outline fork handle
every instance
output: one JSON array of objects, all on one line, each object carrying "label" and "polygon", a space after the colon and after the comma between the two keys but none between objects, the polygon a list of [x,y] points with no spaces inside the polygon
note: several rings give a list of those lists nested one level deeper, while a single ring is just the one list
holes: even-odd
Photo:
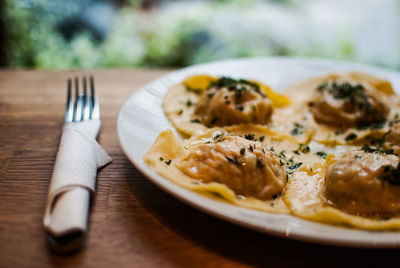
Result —
[{"label": "fork handle", "polygon": [[44,219],[44,227],[53,239],[53,241],[62,240],[67,237],[76,237],[76,234],[85,235],[87,231],[88,214],[90,202],[90,197],[94,194],[95,188],[97,169],[103,166],[111,161],[111,159],[95,140],[97,134],[100,127],[100,120],[92,120],[78,123],[69,123],[64,126],[49,190],[49,192]]}]

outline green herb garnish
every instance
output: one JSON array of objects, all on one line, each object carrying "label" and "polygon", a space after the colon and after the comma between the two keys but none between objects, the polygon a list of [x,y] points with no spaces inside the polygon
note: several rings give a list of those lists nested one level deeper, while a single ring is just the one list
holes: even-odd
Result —
[{"label": "green herb garnish", "polygon": [[240,165],[240,163],[236,157],[231,158],[227,156],[224,157],[226,158],[228,162],[238,165]]},{"label": "green herb garnish", "polygon": [[244,109],[244,107],[240,105],[236,106],[235,107],[236,110],[243,111]]},{"label": "green herb garnish", "polygon": [[260,89],[260,87],[255,83],[242,79],[237,80],[229,77],[222,77],[215,81],[211,82],[208,87],[207,90],[209,90],[213,88],[219,89],[224,87],[228,88],[229,91],[234,91],[234,96],[239,99],[243,96],[241,95],[248,90],[254,91],[263,97],[267,97]]},{"label": "green herb garnish", "polygon": [[290,170],[295,170],[299,168],[302,164],[302,162],[298,162],[300,163],[297,163],[293,165],[288,167]]},{"label": "green herb garnish", "polygon": [[391,165],[388,165],[384,166],[384,171],[383,173],[379,178],[387,182],[392,185],[399,186],[400,184],[400,162],[399,162],[396,168]]},{"label": "green herb garnish", "polygon": [[326,159],[327,155],[325,152],[321,151],[317,152],[316,151],[316,155],[324,159]]},{"label": "green herb garnish", "polygon": [[265,166],[261,159],[257,158],[256,163],[256,167],[261,169],[262,168],[266,167]]},{"label": "green herb garnish", "polygon": [[256,141],[255,134],[245,134],[245,138],[249,140]]},{"label": "green herb garnish", "polygon": [[355,133],[351,133],[349,134],[345,137],[345,141],[351,141],[357,138],[357,135]]},{"label": "green herb garnish", "polygon": [[187,104],[185,105],[189,107],[193,105],[192,101],[189,99],[188,99],[186,103]]}]

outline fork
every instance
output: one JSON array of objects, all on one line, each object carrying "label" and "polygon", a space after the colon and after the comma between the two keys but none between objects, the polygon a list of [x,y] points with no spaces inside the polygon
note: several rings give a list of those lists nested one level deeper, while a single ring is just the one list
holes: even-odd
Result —
[{"label": "fork", "polygon": [[71,90],[72,84],[72,79],[68,77],[67,84],[67,97],[65,119],[65,123],[72,122],[77,122],[94,119],[100,119],[100,111],[97,97],[95,93],[94,84],[94,80],[93,76],[89,76],[90,86],[90,97],[87,93],[87,78],[85,75],[82,80],[83,89],[83,93],[79,93],[79,80],[76,76],[74,80],[75,90],[75,102],[72,98]]},{"label": "fork", "polygon": [[48,240],[52,249],[59,252],[68,252],[76,250],[83,246],[87,232],[88,213],[91,199],[95,192],[96,177],[97,169],[109,163],[111,159],[97,142],[96,138],[101,126],[99,104],[95,89],[93,76],[89,76],[89,81],[85,75],[81,80],[83,90],[80,90],[78,77],[67,79],[67,97],[63,131],[58,151],[51,181],[43,224],[48,234]]}]

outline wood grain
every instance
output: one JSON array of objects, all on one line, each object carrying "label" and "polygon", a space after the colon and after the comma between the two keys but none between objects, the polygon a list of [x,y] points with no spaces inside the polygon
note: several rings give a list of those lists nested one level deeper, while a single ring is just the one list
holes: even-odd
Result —
[{"label": "wood grain", "polygon": [[120,108],[131,94],[143,85],[168,72],[168,70],[93,70],[101,105],[103,127],[99,138],[100,142],[113,158],[113,163],[101,170],[98,175],[97,192],[91,211],[90,224],[90,235],[85,249],[70,256],[54,255],[48,250],[42,225],[45,202],[63,122],[66,78],[72,75],[79,75],[85,72],[25,71],[14,71],[2,70],[0,76],[0,267],[164,267],[214,267],[291,266],[302,267],[319,266],[336,267],[340,265],[377,266],[398,262],[398,252],[394,250],[365,250],[330,247],[285,240],[247,230],[216,219],[189,207],[166,194],[154,186],[132,166],[123,154],[119,146],[116,133],[116,119]]}]

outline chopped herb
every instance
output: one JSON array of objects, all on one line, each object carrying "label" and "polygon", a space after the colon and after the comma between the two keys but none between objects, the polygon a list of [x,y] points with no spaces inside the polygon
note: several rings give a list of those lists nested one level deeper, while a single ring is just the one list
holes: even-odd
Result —
[{"label": "chopped herb", "polygon": [[236,98],[240,98],[242,97],[242,93],[248,90],[251,90],[257,93],[263,97],[267,97],[260,89],[258,85],[258,84],[242,79],[237,80],[229,77],[222,77],[216,81],[211,82],[208,87],[207,90],[213,89],[215,88],[216,90],[220,89],[224,87],[228,89],[230,91],[234,91],[234,94]]},{"label": "chopped herb", "polygon": [[381,129],[383,128],[385,123],[385,119],[384,118],[382,119],[376,119],[376,121],[382,121],[380,122],[368,122],[370,121],[363,122],[363,121],[358,123],[356,127],[357,130],[365,130],[369,129],[372,130]]},{"label": "chopped herb", "polygon": [[224,157],[228,160],[227,161],[232,163],[235,161],[233,159],[227,156]]},{"label": "chopped herb", "polygon": [[351,107],[353,111],[357,109],[365,115],[365,119],[363,122],[359,122],[360,127],[364,128],[375,127],[382,127],[381,123],[385,121],[385,116],[381,111],[380,106],[383,110],[383,103],[378,103],[378,107],[374,107],[371,103],[371,99],[363,85],[359,84],[353,85],[348,82],[337,82],[333,81],[330,85],[326,82],[317,87],[317,91],[321,92],[325,91],[329,93],[333,98],[343,100],[347,106]]},{"label": "chopped herb", "polygon": [[208,98],[212,98],[215,94],[215,92],[209,92],[207,95]]},{"label": "chopped herb", "polygon": [[178,112],[178,115],[182,115],[183,111],[181,108]]},{"label": "chopped herb", "polygon": [[299,168],[299,167],[304,163],[300,162],[298,163],[297,163],[293,165],[288,167],[290,170],[295,170]]},{"label": "chopped herb", "polygon": [[328,86],[328,82],[326,81],[325,81],[317,87],[317,90],[321,92]]},{"label": "chopped herb", "polygon": [[265,166],[261,159],[257,158],[256,163],[256,167],[261,169],[262,168],[266,167]]},{"label": "chopped herb", "polygon": [[245,134],[245,138],[249,140],[256,141],[255,134]]},{"label": "chopped herb", "polygon": [[165,161],[166,164],[169,165],[171,164],[172,160],[169,160]]},{"label": "chopped herb", "polygon": [[295,128],[291,131],[291,135],[294,136],[299,135],[304,133],[297,128]]},{"label": "chopped herb", "polygon": [[231,158],[227,156],[224,157],[226,158],[228,162],[238,165],[240,165],[240,163],[236,157]]},{"label": "chopped herb", "polygon": [[355,159],[361,159],[361,156],[359,155],[355,155]]},{"label": "chopped herb", "polygon": [[387,182],[392,185],[399,186],[400,184],[400,162],[399,162],[396,168],[391,165],[388,165],[384,166],[384,170],[382,175],[379,178]]},{"label": "chopped herb", "polygon": [[286,156],[286,152],[284,150],[280,152],[279,157],[285,158]]},{"label": "chopped herb", "polygon": [[187,99],[186,106],[188,106],[189,107],[193,105],[192,101],[189,99],[188,101]]},{"label": "chopped herb", "polygon": [[270,206],[273,207],[274,207],[274,203],[270,203]]},{"label": "chopped herb", "polygon": [[292,152],[298,155],[300,155],[300,152],[297,150],[295,150]]},{"label": "chopped herb", "polygon": [[295,128],[291,131],[291,135],[293,135],[294,136],[303,134],[304,132],[303,133],[304,126],[296,122],[297,123],[294,123]]},{"label": "chopped herb", "polygon": [[216,135],[213,137],[213,141],[214,140],[217,142],[219,142],[223,140],[223,138],[224,134],[222,133],[220,133]]},{"label": "chopped herb", "polygon": [[364,145],[361,149],[365,152],[371,153],[386,154],[395,154],[393,149],[392,148],[386,149],[381,148],[381,146],[379,146],[376,148],[371,147],[367,145]]},{"label": "chopped herb", "polygon": [[325,152],[321,151],[317,152],[316,151],[316,155],[324,159],[326,159],[327,155]]},{"label": "chopped herb", "polygon": [[284,162],[280,159],[279,158],[280,165],[283,166],[284,164]]},{"label": "chopped herb", "polygon": [[253,152],[253,148],[252,145],[249,145],[249,149],[252,153]]},{"label": "chopped herb", "polygon": [[259,141],[262,142],[263,142],[265,137],[264,136],[260,136],[262,137],[259,137]]},{"label": "chopped herb", "polygon": [[400,122],[399,118],[399,114],[395,114],[395,115],[392,120],[389,121],[389,126],[391,127],[395,124]]},{"label": "chopped herb", "polygon": [[160,157],[159,160],[162,161],[165,159],[162,157]]},{"label": "chopped herb", "polygon": [[395,154],[393,148],[390,148],[384,151],[386,152],[384,153],[389,154]]},{"label": "chopped herb", "polygon": [[311,147],[307,146],[302,149],[302,153],[306,153],[310,152],[310,148]]},{"label": "chopped herb", "polygon": [[243,155],[245,154],[245,148],[244,147],[240,149],[240,154]]},{"label": "chopped herb", "polygon": [[274,152],[275,150],[273,146],[271,146],[270,149],[270,151]]},{"label": "chopped herb", "polygon": [[242,111],[244,110],[244,107],[240,105],[239,106],[235,106],[236,111],[237,110]]},{"label": "chopped herb", "polygon": [[351,141],[357,138],[357,135],[355,133],[351,133],[349,134],[345,137],[345,141]]},{"label": "chopped herb", "polygon": [[234,94],[237,99],[240,99],[242,96],[242,92],[245,91],[245,88],[241,87],[241,88],[235,90]]},{"label": "chopped herb", "polygon": [[200,123],[202,122],[198,119],[193,119],[189,122],[194,123]]},{"label": "chopped herb", "polygon": [[367,145],[364,145],[362,148],[363,151],[366,152],[372,153],[377,152],[377,150],[372,148]]}]

